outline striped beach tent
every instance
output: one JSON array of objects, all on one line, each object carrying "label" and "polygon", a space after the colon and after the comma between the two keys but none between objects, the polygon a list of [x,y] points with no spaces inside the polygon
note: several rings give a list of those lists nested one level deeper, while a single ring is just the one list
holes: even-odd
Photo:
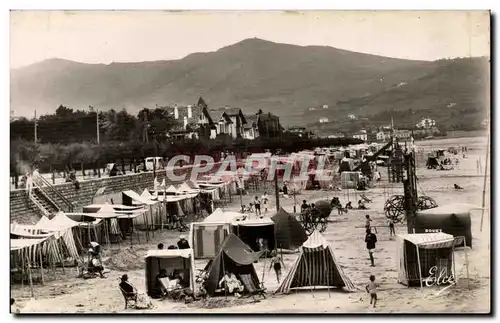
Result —
[{"label": "striped beach tent", "polygon": [[275,293],[289,293],[290,289],[306,287],[325,288],[337,287],[352,291],[356,289],[354,285],[351,281],[345,274],[336,260],[332,250],[325,239],[318,231],[314,231],[300,249],[300,254],[298,258],[287,275],[278,288]]}]

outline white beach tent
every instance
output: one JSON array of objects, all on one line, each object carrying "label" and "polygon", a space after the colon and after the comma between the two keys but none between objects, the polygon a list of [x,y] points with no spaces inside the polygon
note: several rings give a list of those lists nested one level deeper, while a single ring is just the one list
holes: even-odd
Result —
[{"label": "white beach tent", "polygon": [[212,258],[216,256],[223,241],[229,235],[231,222],[238,218],[244,218],[246,215],[235,212],[225,212],[218,207],[212,214],[205,218],[203,222],[193,222],[190,226],[189,240],[188,240],[194,251],[194,255],[195,259],[206,258]]}]

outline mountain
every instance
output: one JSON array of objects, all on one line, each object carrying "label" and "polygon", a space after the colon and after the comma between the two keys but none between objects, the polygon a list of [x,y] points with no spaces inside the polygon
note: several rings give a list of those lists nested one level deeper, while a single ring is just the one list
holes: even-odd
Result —
[{"label": "mountain", "polygon": [[[210,53],[196,53],[179,60],[131,63],[87,64],[58,59],[52,59],[11,71],[11,109],[18,115],[32,116],[35,108],[38,115],[53,112],[61,104],[76,109],[85,109],[90,105],[100,110],[125,108],[134,113],[143,108],[158,105],[181,105],[194,104],[201,95],[210,107],[215,108],[227,105],[242,108],[246,114],[260,110],[273,112],[281,117],[284,124],[307,123],[317,121],[316,115],[303,112],[326,105],[330,119],[337,117],[346,110],[363,108],[374,112],[385,108],[384,104],[394,95],[402,95],[392,89],[400,83],[438,84],[436,91],[443,91],[449,84],[431,82],[433,78],[439,77],[439,69],[446,69],[443,63],[405,60],[358,53],[322,46],[300,46],[275,43],[255,38],[245,40]],[[461,88],[468,88],[469,81],[460,69],[454,75]],[[419,93],[412,93],[411,98],[420,98]],[[399,99],[393,99],[394,105],[399,105]],[[372,102],[376,102],[376,108],[372,107]]]}]

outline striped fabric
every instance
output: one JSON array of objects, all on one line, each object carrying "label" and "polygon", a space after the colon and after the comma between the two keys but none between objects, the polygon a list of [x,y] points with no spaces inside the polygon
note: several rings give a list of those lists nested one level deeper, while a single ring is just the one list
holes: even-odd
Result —
[{"label": "striped fabric", "polygon": [[[337,287],[352,291],[356,289],[354,285],[345,274],[342,269],[337,263],[330,245],[323,246],[324,239],[318,232],[319,236],[315,234],[312,241],[306,241],[301,249],[300,255],[288,274],[276,291],[276,293],[288,293],[292,288],[309,287]],[[312,248],[305,247],[306,244],[312,246]]]},{"label": "striped fabric", "polygon": [[193,247],[195,251],[194,255],[196,259],[205,258],[212,258],[216,256],[222,243],[227,236],[229,231],[227,225],[208,226],[203,225],[193,226],[194,235],[193,233]]}]

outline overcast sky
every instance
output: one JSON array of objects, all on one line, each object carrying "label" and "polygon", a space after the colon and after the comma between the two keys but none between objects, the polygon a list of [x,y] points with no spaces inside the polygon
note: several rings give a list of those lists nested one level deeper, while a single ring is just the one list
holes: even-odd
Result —
[{"label": "overcast sky", "polygon": [[248,38],[256,37],[276,42],[304,45],[322,45],[360,52],[407,59],[428,60],[447,58],[489,55],[489,12],[446,11],[438,12],[427,11],[385,12],[362,11],[272,12],[189,12],[135,11],[98,11],[64,12],[53,11],[25,12],[11,12],[11,67],[16,68],[54,57],[89,63],[106,63],[179,59],[191,53],[212,51]]}]

